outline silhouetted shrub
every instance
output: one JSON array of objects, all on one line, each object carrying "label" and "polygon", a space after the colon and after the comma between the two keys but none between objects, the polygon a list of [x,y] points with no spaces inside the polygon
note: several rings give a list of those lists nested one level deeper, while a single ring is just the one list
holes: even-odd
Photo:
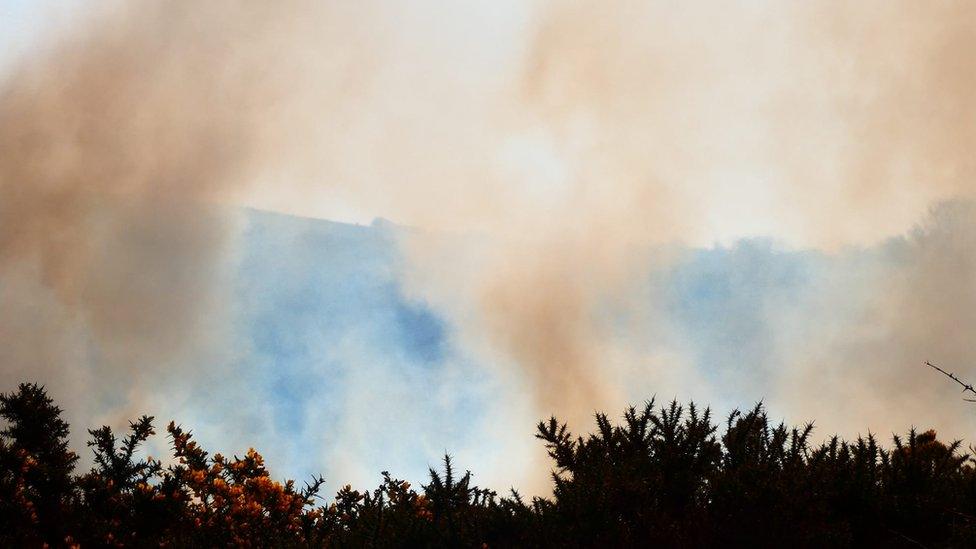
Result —
[{"label": "silhouetted shrub", "polygon": [[619,426],[597,413],[595,433],[577,437],[555,418],[539,423],[536,432],[554,462],[552,496],[527,501],[514,489],[506,496],[472,485],[470,471],[459,476],[449,456],[419,490],[383,471],[381,486],[363,493],[345,485],[327,505],[317,499],[323,481],[320,477],[297,489],[293,481],[274,482],[256,450],[231,458],[205,452],[184,429],[170,422],[167,428],[175,462],[165,468],[160,460],[137,458],[139,447],[154,434],[153,418],[145,416],[130,424],[128,433],[119,439],[108,426],[89,431],[95,466],[86,474],[74,475],[76,455],[67,448],[68,426],[41,386],[22,384],[15,393],[0,395],[0,546],[138,546],[189,547],[237,546],[278,547],[403,547],[836,546],[976,546],[976,478],[972,457],[961,452],[961,442],[941,443],[933,430],[894,438],[891,449],[882,448],[872,434],[849,443],[834,437],[819,445],[811,444],[812,423],[797,429],[771,423],[762,406],[728,415],[721,434],[708,409],[676,404],[627,409]]},{"label": "silhouetted shrub", "polygon": [[69,450],[67,440],[69,427],[61,418],[61,409],[55,406],[42,387],[26,383],[20,385],[16,393],[0,395],[0,415],[6,426],[0,433],[0,532],[19,543],[37,545],[44,543],[59,543],[67,536],[71,523],[64,519],[71,515],[75,492],[75,479],[71,476],[78,456]]}]

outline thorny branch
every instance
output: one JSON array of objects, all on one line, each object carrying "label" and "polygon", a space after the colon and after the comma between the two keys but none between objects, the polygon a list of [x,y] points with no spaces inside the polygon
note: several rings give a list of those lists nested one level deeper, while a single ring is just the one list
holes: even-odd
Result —
[{"label": "thorny branch", "polygon": [[[928,361],[924,364],[938,371],[951,379],[963,387],[963,392],[968,391],[976,396],[976,389],[970,384],[964,382],[955,375],[935,365]],[[976,399],[963,399],[969,402],[976,402]]]}]

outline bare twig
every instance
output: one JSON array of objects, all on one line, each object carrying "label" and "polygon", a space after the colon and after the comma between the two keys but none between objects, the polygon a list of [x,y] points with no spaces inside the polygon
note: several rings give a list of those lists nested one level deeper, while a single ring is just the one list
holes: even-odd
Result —
[{"label": "bare twig", "polygon": [[[925,364],[948,377],[963,387],[963,392],[967,391],[976,396],[976,389],[974,389],[973,385],[966,383],[961,380],[955,375],[935,365],[926,360]],[[976,399],[963,399],[969,402],[976,402]]]},{"label": "bare twig", "polygon": [[888,527],[889,532],[896,535],[913,545],[924,548],[927,546],[909,537],[902,533]]}]

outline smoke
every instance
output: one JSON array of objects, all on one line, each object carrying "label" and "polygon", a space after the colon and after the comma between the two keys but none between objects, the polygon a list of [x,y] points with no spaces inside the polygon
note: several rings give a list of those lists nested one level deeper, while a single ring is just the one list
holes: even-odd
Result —
[{"label": "smoke", "polygon": [[[495,216],[496,249],[469,271],[459,293],[475,291],[480,318],[471,319],[468,308],[456,315],[458,325],[480,334],[525,376],[540,410],[581,420],[595,408],[620,406],[631,376],[661,378],[661,371],[677,369],[664,334],[656,354],[646,351],[640,339],[669,330],[656,294],[640,292],[640,281],[674,261],[659,245],[675,240],[692,244],[755,234],[771,234],[791,244],[837,250],[849,245],[868,245],[906,230],[939,201],[972,194],[972,21],[969,5],[952,3],[936,6],[872,4],[870,8],[825,2],[806,7],[621,2],[570,2],[543,5],[534,15],[511,95],[504,97],[500,163],[492,167],[497,186],[517,185],[502,209],[481,208]],[[845,326],[854,318],[888,328],[910,341],[919,330],[902,314],[836,308],[807,321],[804,344],[834,349],[843,362],[878,364],[882,354],[833,348],[830,330],[811,329],[815,325]],[[838,303],[886,301],[890,306],[922,306],[911,286],[892,286],[888,279],[906,274],[883,269],[863,285],[830,287]],[[824,369],[799,351],[782,363],[782,376],[795,380],[818,376]],[[927,374],[901,361],[888,375],[906,388]],[[692,370],[679,367],[668,384],[683,394],[698,382]],[[954,263],[970,252],[964,248],[944,248],[940,261]],[[423,278],[436,281],[425,297],[452,286],[427,272]],[[918,353],[889,342],[887,348],[919,361]],[[840,262],[856,272],[881,268],[872,264]],[[882,392],[877,398],[897,402],[902,392]],[[934,351],[944,343],[940,338],[922,338]],[[971,282],[962,271],[957,273],[964,288]],[[465,302],[456,292],[446,303]],[[912,260],[899,268],[918,269]],[[442,253],[438,269],[450,260]]]},{"label": "smoke", "polygon": [[225,377],[234,358],[248,352],[229,319],[239,204],[334,218],[381,216],[426,229],[404,237],[406,291],[447,319],[454,345],[492,369],[507,390],[505,405],[490,413],[507,423],[512,409],[559,415],[579,425],[595,408],[616,409],[645,387],[706,397],[722,394],[681,344],[656,278],[682,261],[686,247],[766,233],[794,246],[824,249],[823,278],[796,302],[770,302],[763,314],[783,332],[775,338],[770,401],[789,414],[825,417],[830,429],[888,421],[881,412],[894,401],[928,402],[916,394],[924,357],[967,365],[976,362],[960,331],[973,323],[972,216],[961,201],[934,211],[928,226],[898,238],[940,201],[973,196],[975,15],[968,3],[842,3],[825,0],[801,6],[683,2],[395,2],[245,4],[229,2],[100,4],[50,48],[23,60],[0,90],[0,341],[6,384],[26,376],[101,393],[114,410],[138,410],[164,388]]},{"label": "smoke", "polygon": [[795,302],[771,304],[770,316],[776,319],[775,350],[780,367],[771,381],[771,406],[789,411],[792,418],[816,418],[824,428],[851,436],[871,429],[883,436],[911,425],[937,428],[947,437],[967,437],[976,426],[955,386],[923,365],[927,359],[970,375],[976,360],[976,348],[968,336],[976,327],[976,263],[976,230],[973,201],[940,203],[912,232],[886,241],[867,250],[849,250],[828,258],[817,281],[809,286]]},{"label": "smoke", "polygon": [[[554,413],[580,426],[594,409],[616,409],[643,390],[745,406],[758,397],[796,422],[817,418],[825,431],[852,435],[872,427],[885,433],[921,420],[950,436],[964,436],[973,426],[959,407],[933,411],[932,402],[945,402],[953,390],[919,365],[935,355],[963,368],[976,364],[966,333],[973,331],[972,223],[973,167],[974,17],[968,4],[871,3],[869,7],[827,2],[799,7],[628,2],[570,2],[543,5],[532,17],[523,56],[497,119],[499,160],[485,169],[507,201],[498,209],[489,199],[479,211],[495,217],[488,230],[496,247],[473,259],[458,251],[413,251],[422,270],[419,294],[450,315],[467,348],[484,348],[487,360],[518,372],[513,386],[528,390],[539,414]],[[825,249],[819,278],[793,300],[771,300],[758,306],[767,323],[770,365],[740,364],[740,377],[752,378],[752,370],[766,372],[765,391],[732,392],[719,381],[731,374],[711,373],[682,344],[665,306],[668,288],[644,284],[682,259],[663,244],[676,241],[692,245],[768,233],[793,247]],[[946,203],[909,236],[886,239],[906,232],[936,204]],[[726,310],[728,334],[735,334],[738,310]],[[729,336],[726,346],[746,344]]]},{"label": "smoke", "polygon": [[866,244],[902,232],[922,218],[934,203],[960,196],[972,197],[974,166],[969,150],[974,142],[973,122],[976,111],[970,98],[976,82],[971,74],[976,58],[973,52],[973,6],[964,2],[941,2],[927,7],[909,2],[852,4],[823,1],[800,8],[794,30],[801,46],[794,51],[792,70],[784,72],[782,91],[769,107],[775,140],[769,160],[783,179],[789,181],[783,209],[805,213],[800,233],[806,243],[836,246],[852,242]]},{"label": "smoke", "polygon": [[190,364],[227,343],[220,336],[225,294],[220,290],[225,248],[233,220],[222,203],[246,181],[251,164],[260,157],[255,146],[259,122],[255,108],[271,94],[255,81],[272,58],[241,53],[239,44],[259,19],[259,9],[214,24],[227,6],[199,8],[178,4],[154,3],[139,5],[97,5],[77,25],[36,56],[24,58],[0,86],[0,273],[4,285],[2,341],[5,385],[29,378],[50,384],[58,395],[87,394],[98,405],[86,413],[94,413],[108,401],[124,407],[134,400],[143,406],[153,384],[184,376]]}]

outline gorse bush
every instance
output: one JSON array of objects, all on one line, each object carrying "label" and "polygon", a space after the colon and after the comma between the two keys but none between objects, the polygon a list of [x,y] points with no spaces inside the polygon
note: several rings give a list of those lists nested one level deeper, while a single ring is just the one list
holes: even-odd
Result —
[{"label": "gorse bush", "polygon": [[77,455],[67,448],[68,425],[41,386],[23,383],[14,393],[0,395],[0,546],[140,546],[199,547],[227,546],[450,547],[786,546],[976,546],[976,474],[971,456],[961,452],[961,443],[941,443],[932,431],[897,437],[884,449],[872,435],[849,443],[835,437],[817,446],[811,442],[812,424],[797,428],[771,423],[762,406],[729,415],[720,427],[708,409],[676,404],[626,409],[620,425],[597,413],[594,433],[578,437],[554,417],[538,424],[537,435],[554,463],[552,497],[526,499],[515,490],[504,496],[473,485],[470,471],[460,475],[448,456],[419,488],[383,472],[380,487],[361,492],[346,485],[328,502],[320,497],[321,477],[301,485],[273,480],[260,455],[253,450],[230,458],[204,451],[185,429],[170,422],[166,430],[173,449],[173,465],[137,457],[139,446],[156,433],[152,417],[138,418],[121,439],[108,427],[88,431],[95,464],[88,473],[75,474]]}]

